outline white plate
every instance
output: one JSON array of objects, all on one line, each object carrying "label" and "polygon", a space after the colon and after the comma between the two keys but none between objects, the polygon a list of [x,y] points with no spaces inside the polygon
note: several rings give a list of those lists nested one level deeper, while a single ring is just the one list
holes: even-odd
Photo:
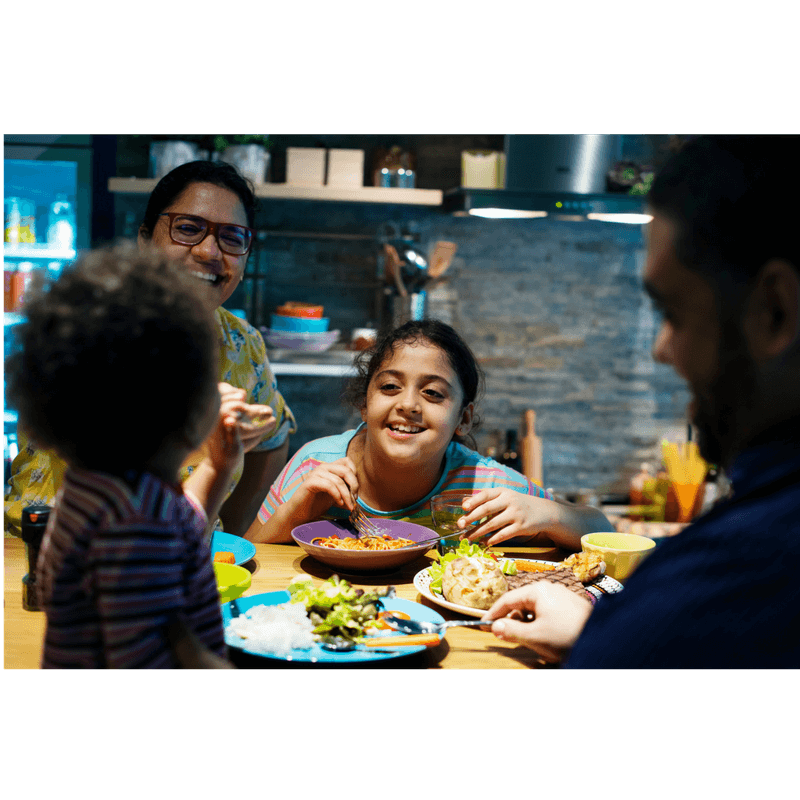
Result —
[{"label": "white plate", "polygon": [[[427,567],[414,576],[413,584],[421,594],[440,606],[462,614],[478,618],[483,616],[486,611],[447,601],[442,595],[437,594],[430,589],[430,584],[433,579]],[[609,576],[604,576],[584,587],[594,602],[604,594],[614,594],[622,591],[623,585]],[[516,559],[512,560],[559,566],[559,562],[554,562],[532,559]]]},{"label": "white plate", "polygon": [[289,331],[278,331],[263,327],[261,330],[268,344],[272,347],[278,349],[289,349],[304,352],[323,352],[329,349],[340,338],[340,330],[336,330],[314,333],[308,333]]}]

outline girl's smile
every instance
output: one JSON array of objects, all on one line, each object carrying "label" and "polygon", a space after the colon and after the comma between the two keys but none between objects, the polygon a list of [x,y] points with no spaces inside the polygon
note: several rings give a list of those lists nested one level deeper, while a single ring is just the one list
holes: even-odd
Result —
[{"label": "girl's smile", "polygon": [[381,366],[370,382],[362,418],[368,424],[367,448],[374,459],[388,458],[395,467],[411,466],[438,471],[447,448],[458,427],[462,433],[468,430],[472,412],[471,404],[462,410],[463,394],[458,378],[445,354],[437,347],[428,343],[401,345]]}]

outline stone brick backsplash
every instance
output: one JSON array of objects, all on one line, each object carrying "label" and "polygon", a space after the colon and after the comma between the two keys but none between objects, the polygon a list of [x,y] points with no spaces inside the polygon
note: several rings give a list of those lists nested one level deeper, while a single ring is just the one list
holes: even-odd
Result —
[{"label": "stone brick backsplash", "polygon": [[[416,236],[425,251],[441,238],[458,244],[456,257],[444,280],[428,290],[428,314],[452,323],[476,352],[487,378],[480,410],[482,422],[475,439],[483,451],[493,432],[518,427],[526,407],[537,411],[537,433],[542,439],[545,484],[565,493],[582,488],[614,493],[627,491],[627,482],[642,460],[656,460],[661,436],[685,432],[686,388],[670,367],[654,363],[650,353],[658,322],[640,285],[645,248],[641,226],[554,220],[492,220],[444,215],[438,209],[362,204],[263,200],[256,227],[262,232],[250,260],[246,279],[226,306],[245,308],[252,322],[266,325],[274,308],[289,299],[324,303],[326,315],[347,341],[351,328],[379,324],[387,312],[377,242],[387,223]],[[358,421],[360,416],[340,404],[342,379],[279,376],[279,385],[298,418],[299,432],[291,441],[291,452],[310,439],[340,431]],[[133,236],[145,204],[142,198],[116,197],[117,230],[121,235]]]}]

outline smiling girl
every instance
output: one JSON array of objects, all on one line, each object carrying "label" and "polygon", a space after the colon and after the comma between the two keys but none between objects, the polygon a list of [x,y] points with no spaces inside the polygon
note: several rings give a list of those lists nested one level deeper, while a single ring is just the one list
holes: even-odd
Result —
[{"label": "smiling girl", "polygon": [[463,527],[489,516],[468,538],[483,539],[488,546],[519,537],[529,544],[552,544],[578,550],[582,533],[614,529],[598,509],[558,502],[520,473],[476,452],[465,444],[478,421],[474,408],[482,377],[474,355],[452,327],[438,320],[411,321],[385,334],[370,351],[365,351],[357,360],[358,375],[349,386],[345,398],[359,410],[363,421],[357,430],[308,442],[294,455],[271,488],[246,536],[255,542],[289,542],[292,528],[319,518],[344,519],[358,502],[368,516],[380,519],[403,519],[432,528],[430,501],[437,493],[469,498],[462,504],[470,513],[463,517]]}]

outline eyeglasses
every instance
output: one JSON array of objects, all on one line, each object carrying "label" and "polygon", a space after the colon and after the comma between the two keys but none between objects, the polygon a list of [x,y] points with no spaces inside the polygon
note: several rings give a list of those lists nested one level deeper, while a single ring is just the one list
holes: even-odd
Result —
[{"label": "eyeglasses", "polygon": [[175,212],[164,212],[158,216],[167,216],[169,220],[169,232],[171,240],[178,244],[186,246],[193,246],[202,242],[209,233],[213,235],[221,251],[227,254],[240,256],[248,253],[252,243],[254,231],[248,227],[227,223],[215,223],[198,216],[183,214]]}]

